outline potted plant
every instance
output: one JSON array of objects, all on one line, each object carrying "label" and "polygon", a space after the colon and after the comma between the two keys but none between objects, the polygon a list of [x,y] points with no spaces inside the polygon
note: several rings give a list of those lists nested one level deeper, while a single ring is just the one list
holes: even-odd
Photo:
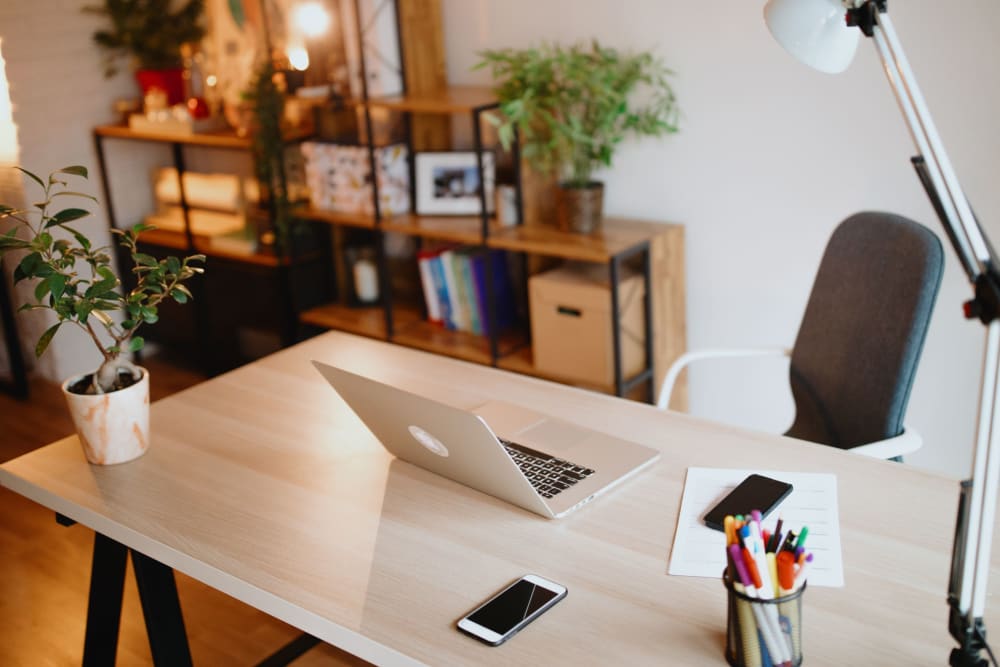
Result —
[{"label": "potted plant", "polygon": [[104,52],[105,75],[109,77],[116,74],[121,56],[130,56],[137,81],[144,95],[152,88],[159,88],[166,93],[168,105],[182,103],[185,99],[183,72],[182,44],[201,41],[206,31],[202,24],[205,0],[188,0],[175,9],[175,0],[104,0],[103,4],[87,6],[84,11],[106,17],[111,24],[107,28],[96,31],[93,36],[94,41]]},{"label": "potted plant", "polygon": [[[65,197],[95,199],[90,196],[69,190],[65,176],[87,177],[86,167],[70,166],[51,173],[46,182],[29,171],[17,167],[43,190],[42,200],[24,211],[0,203],[0,218],[16,223],[0,237],[0,257],[13,250],[24,253],[14,272],[14,283],[35,278],[34,302],[23,304],[19,310],[51,310],[58,320],[40,336],[34,352],[41,357],[62,325],[75,325],[88,334],[104,358],[96,371],[69,379],[61,385],[88,461],[102,464],[121,463],[138,457],[148,448],[148,371],[131,363],[126,354],[142,349],[145,340],[135,333],[143,325],[158,321],[158,305],[168,298],[183,304],[192,297],[184,282],[203,271],[199,264],[205,260],[203,255],[158,260],[137,250],[137,236],[151,226],[139,224],[127,230],[112,230],[131,257],[135,288],[122,293],[121,282],[112,269],[109,247],[97,247],[86,236],[68,224],[91,214],[85,209],[56,207]],[[120,312],[125,319],[114,318]]]},{"label": "potted plant", "polygon": [[599,230],[603,205],[603,184],[594,180],[593,173],[597,168],[610,166],[615,149],[629,135],[657,136],[676,132],[678,112],[675,96],[667,78],[672,72],[650,53],[625,54],[592,41],[589,45],[544,45],[540,48],[491,50],[485,51],[477,68],[490,67],[494,78],[502,117],[495,120],[501,142],[508,149],[514,140],[514,128],[518,130],[524,158],[540,173],[555,176],[559,182],[556,205],[558,224],[562,229],[587,233]]}]

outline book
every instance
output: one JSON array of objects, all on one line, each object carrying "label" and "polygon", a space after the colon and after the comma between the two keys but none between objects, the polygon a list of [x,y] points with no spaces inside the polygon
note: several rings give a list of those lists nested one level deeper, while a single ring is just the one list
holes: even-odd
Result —
[{"label": "book", "polygon": [[432,277],[438,297],[438,302],[440,310],[440,321],[446,328],[451,329],[455,328],[451,307],[451,302],[448,290],[442,253],[438,252],[430,258],[430,265]]},{"label": "book", "polygon": [[495,309],[495,327],[498,332],[511,325],[514,319],[515,305],[513,301],[513,291],[508,269],[506,252],[499,250],[492,250],[489,255],[475,255],[471,261],[472,282],[474,286],[483,334],[488,335],[492,334],[491,319],[488,312],[487,275],[486,261],[492,262],[492,293]]},{"label": "book", "polygon": [[470,249],[464,249],[456,253],[459,265],[459,291],[465,307],[470,316],[470,331],[477,335],[482,335],[484,331],[482,324],[480,301],[475,285],[472,268],[473,263],[478,255],[477,251]]},{"label": "book", "polygon": [[467,313],[463,312],[462,302],[459,296],[459,287],[456,275],[454,257],[455,249],[449,249],[442,252],[439,256],[444,276],[449,307],[450,318],[446,322],[447,328],[454,330],[467,330]]},{"label": "book", "polygon": [[434,323],[443,324],[440,300],[432,266],[432,262],[439,251],[420,250],[417,254],[419,272],[429,320]]}]

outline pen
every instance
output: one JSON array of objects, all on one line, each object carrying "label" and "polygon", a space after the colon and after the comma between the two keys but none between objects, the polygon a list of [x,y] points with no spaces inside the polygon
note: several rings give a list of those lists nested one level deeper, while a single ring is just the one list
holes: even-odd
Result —
[{"label": "pen", "polygon": [[800,565],[795,577],[794,585],[794,589],[797,590],[801,588],[805,581],[807,572],[813,560],[813,554],[810,553],[805,554],[805,560]]},{"label": "pen", "polygon": [[780,589],[781,596],[790,594],[795,589],[795,560],[793,556],[790,552],[784,551],[776,555],[776,564]]},{"label": "pen", "polygon": [[[747,667],[762,667],[762,662],[758,637],[757,624],[754,613],[749,603],[744,600],[737,598],[736,605],[744,661]],[[746,595],[746,590],[743,583],[749,579],[742,561],[742,553],[739,546],[734,544],[727,549],[728,558],[733,568],[730,572],[730,577],[735,591]]]},{"label": "pen", "polygon": [[805,543],[809,532],[808,526],[803,526],[798,536],[798,538],[795,544],[796,548],[804,548]]},{"label": "pen", "polygon": [[771,552],[777,552],[779,546],[781,542],[781,531],[783,524],[783,519],[779,516],[775,529],[771,537],[771,539],[768,545],[767,550]]},{"label": "pen", "polygon": [[782,544],[778,550],[793,549],[793,544],[796,538],[795,532],[791,530],[788,530],[785,536],[785,538]]},{"label": "pen", "polygon": [[773,589],[774,596],[778,598],[781,594],[780,592],[779,577],[777,567],[776,556],[774,553],[766,553],[766,559]]},{"label": "pen", "polygon": [[[764,639],[765,646],[773,661],[784,664],[790,662],[790,658],[785,655],[785,645],[780,636],[781,630],[776,618],[771,619],[759,605],[750,604],[759,629]],[[740,553],[736,547],[730,547],[730,552],[735,563],[736,569],[743,584],[745,596],[752,598],[757,598],[760,579],[753,560],[745,549]]]},{"label": "pen", "polygon": [[[795,587],[795,558],[789,551],[783,551],[777,555],[777,562],[780,596],[784,597],[793,594]],[[779,604],[779,611],[786,620],[793,659],[801,653],[801,639],[799,630],[797,626],[799,622],[799,611],[797,607],[798,602],[793,601]]]}]

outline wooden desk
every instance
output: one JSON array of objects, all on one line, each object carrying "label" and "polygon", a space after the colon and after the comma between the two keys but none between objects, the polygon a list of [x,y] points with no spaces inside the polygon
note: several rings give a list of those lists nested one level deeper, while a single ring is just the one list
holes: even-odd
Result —
[{"label": "wooden desk", "polygon": [[[665,575],[687,466],[764,467],[797,471],[832,471],[838,475],[846,589],[809,588],[804,607],[804,642],[807,664],[944,665],[953,643],[946,631],[946,589],[957,495],[956,481],[815,445],[718,426],[648,406],[332,331],[154,404],[152,417],[153,443],[145,457],[121,466],[91,467],[72,437],[0,466],[2,484],[105,535],[369,661],[395,665],[623,664],[724,665],[725,596],[721,581]],[[391,458],[308,363],[314,357],[467,407],[497,396],[664,449],[656,466],[565,520],[551,522]],[[455,631],[455,619],[506,583],[531,571],[568,586],[569,597],[506,645],[492,649]],[[999,603],[990,602],[986,627],[1000,624]]]}]

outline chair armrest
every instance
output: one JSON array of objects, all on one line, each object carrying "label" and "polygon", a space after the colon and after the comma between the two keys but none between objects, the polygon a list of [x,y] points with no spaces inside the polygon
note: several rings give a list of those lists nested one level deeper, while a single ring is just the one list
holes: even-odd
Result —
[{"label": "chair armrest", "polygon": [[659,392],[656,405],[660,409],[667,409],[674,386],[679,375],[686,366],[693,362],[708,359],[769,356],[790,356],[791,348],[721,348],[695,351],[684,354],[677,358],[667,371]]},{"label": "chair armrest", "polygon": [[881,459],[889,459],[902,456],[917,451],[922,445],[922,438],[917,431],[904,425],[904,432],[898,436],[851,448],[847,451]]}]

